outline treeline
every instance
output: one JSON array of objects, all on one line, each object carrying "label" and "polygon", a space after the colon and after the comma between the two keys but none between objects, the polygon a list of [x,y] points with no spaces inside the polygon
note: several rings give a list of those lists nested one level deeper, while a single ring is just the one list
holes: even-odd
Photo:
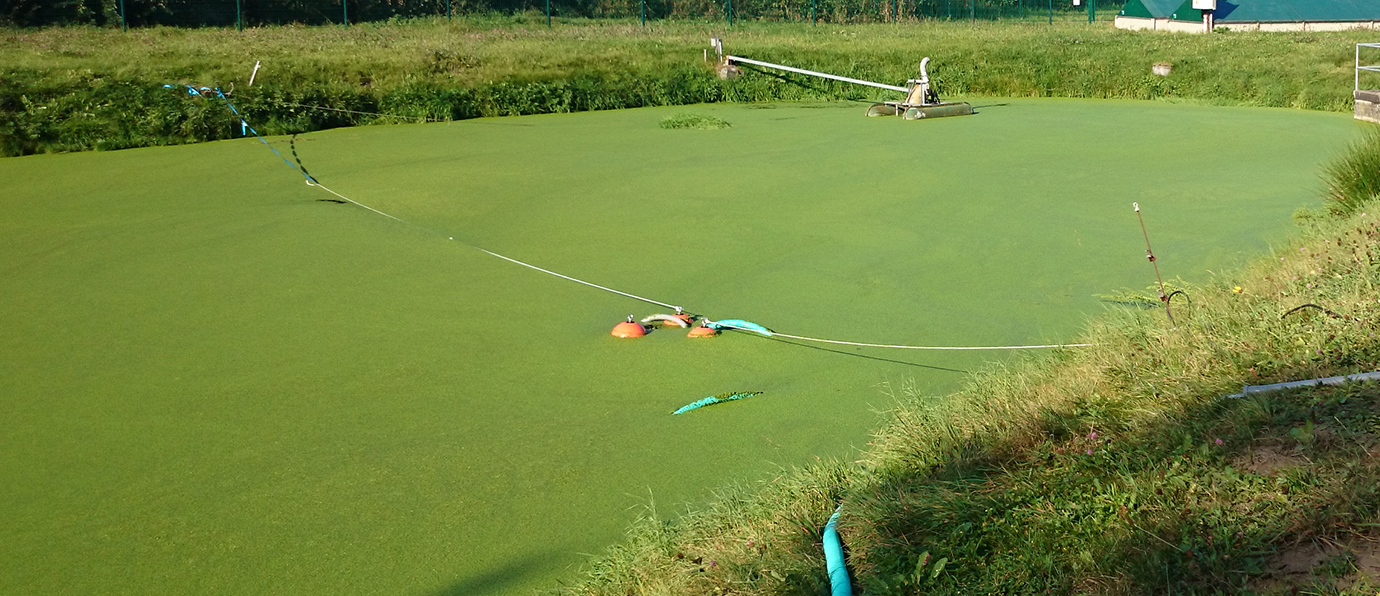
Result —
[{"label": "treeline", "polygon": [[[798,21],[816,19],[828,22],[860,22],[905,19],[1007,19],[1084,10],[1064,0],[835,0],[319,0],[317,0],[0,0],[0,23],[23,27],[82,24],[139,27],[155,26],[202,27],[256,26],[298,23],[311,25],[381,21],[392,19],[491,13],[549,13],[560,18],[706,19],[744,19]],[[1098,7],[1118,6],[1125,0],[1103,0]]]}]

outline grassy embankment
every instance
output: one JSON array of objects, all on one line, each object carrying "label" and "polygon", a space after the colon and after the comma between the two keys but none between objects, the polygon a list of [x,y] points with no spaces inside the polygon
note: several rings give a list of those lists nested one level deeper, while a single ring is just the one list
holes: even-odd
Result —
[{"label": "grassy embankment", "polygon": [[[711,35],[725,36],[731,52],[867,79],[900,82],[913,75],[919,59],[928,54],[942,95],[1035,96],[1195,100],[1227,104],[1345,110],[1350,108],[1352,43],[1369,39],[1366,33],[1229,34],[1208,36],[1142,34],[1115,30],[1109,24],[921,22],[845,25],[741,23],[730,30],[723,23],[655,22],[644,28],[625,21],[565,21],[548,30],[539,19],[518,16],[334,27],[269,27],[244,30],[154,28],[128,31],[80,27],[0,31],[0,155],[120,148],[202,141],[238,135],[223,107],[162,88],[169,82],[235,88],[234,99],[263,133],[276,134],[396,120],[447,119],[711,102],[827,98],[877,99],[869,88],[782,78],[751,72],[735,82],[719,81],[700,59]],[[1152,77],[1149,65],[1165,60],[1175,66],[1169,78]],[[253,87],[246,85],[256,59],[264,64]]]},{"label": "grassy embankment", "polygon": [[1373,133],[1328,168],[1329,213],[1300,213],[1297,240],[1240,272],[1228,273],[1173,300],[1175,325],[1152,296],[1142,308],[1117,309],[1091,325],[1084,339],[1096,347],[1062,351],[977,375],[963,391],[941,400],[899,387],[902,404],[856,463],[826,463],[790,471],[763,485],[726,491],[712,507],[668,524],[651,511],[620,545],[595,562],[571,594],[827,594],[819,530],[836,505],[843,504],[840,528],[854,581],[866,594],[1081,593],[1137,594],[1250,592],[1267,593],[1375,593],[1380,579],[1380,388],[1374,383],[1260,394],[1241,399],[1224,397],[1250,385],[1375,370],[1379,363],[1380,214],[1364,212],[1380,191],[1380,134]]}]

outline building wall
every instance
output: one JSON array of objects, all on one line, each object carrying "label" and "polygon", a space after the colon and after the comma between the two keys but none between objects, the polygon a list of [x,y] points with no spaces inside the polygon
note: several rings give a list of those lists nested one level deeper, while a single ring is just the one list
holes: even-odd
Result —
[{"label": "building wall", "polygon": [[[1312,22],[1217,22],[1213,28],[1223,28],[1233,31],[1287,32],[1308,31],[1328,31],[1371,30],[1380,29],[1380,21]],[[1149,30],[1190,33],[1203,33],[1203,25],[1199,22],[1178,21],[1165,18],[1152,19],[1116,16],[1113,24],[1118,28],[1132,30]]]},{"label": "building wall", "polygon": [[1178,21],[1167,18],[1147,18],[1116,16],[1113,24],[1118,28],[1130,30],[1147,30],[1194,33],[1204,33],[1202,22],[1194,22]]}]

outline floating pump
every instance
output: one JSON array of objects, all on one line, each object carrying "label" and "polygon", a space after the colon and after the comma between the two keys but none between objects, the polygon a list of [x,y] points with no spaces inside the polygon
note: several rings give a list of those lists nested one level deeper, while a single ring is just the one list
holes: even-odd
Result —
[{"label": "floating pump", "polygon": [[965,102],[942,102],[931,86],[926,67],[931,58],[925,56],[920,63],[920,78],[907,80],[907,99],[899,102],[885,102],[872,105],[867,112],[868,117],[881,116],[894,116],[899,115],[909,120],[965,115],[970,115],[974,113],[972,106]]},{"label": "floating pump", "polygon": [[872,105],[865,113],[869,116],[898,116],[911,120],[975,114],[973,107],[965,102],[943,102],[931,86],[927,71],[928,57],[923,58],[920,65],[920,78],[908,80],[906,87],[891,85],[808,70],[736,56],[724,54],[722,40],[715,38],[710,41],[718,56],[716,68],[722,78],[729,78],[722,74],[731,68],[735,75],[739,71],[732,65],[736,63],[749,64],[789,72],[905,93],[907,97],[902,101],[884,102]]},{"label": "floating pump", "polygon": [[640,320],[644,325],[659,324],[665,327],[674,326],[688,329],[695,320],[695,316],[678,310],[676,314],[654,314]]},{"label": "floating pump", "polygon": [[622,338],[635,338],[645,336],[648,330],[641,324],[635,321],[633,315],[629,315],[626,321],[618,323],[611,331],[612,336]]}]

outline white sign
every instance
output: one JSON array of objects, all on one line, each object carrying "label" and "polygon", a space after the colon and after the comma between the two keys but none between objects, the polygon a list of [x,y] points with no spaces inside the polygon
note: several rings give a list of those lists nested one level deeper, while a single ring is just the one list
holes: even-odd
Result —
[{"label": "white sign", "polygon": [[1216,0],[1192,0],[1192,8],[1199,10],[1216,10]]}]

